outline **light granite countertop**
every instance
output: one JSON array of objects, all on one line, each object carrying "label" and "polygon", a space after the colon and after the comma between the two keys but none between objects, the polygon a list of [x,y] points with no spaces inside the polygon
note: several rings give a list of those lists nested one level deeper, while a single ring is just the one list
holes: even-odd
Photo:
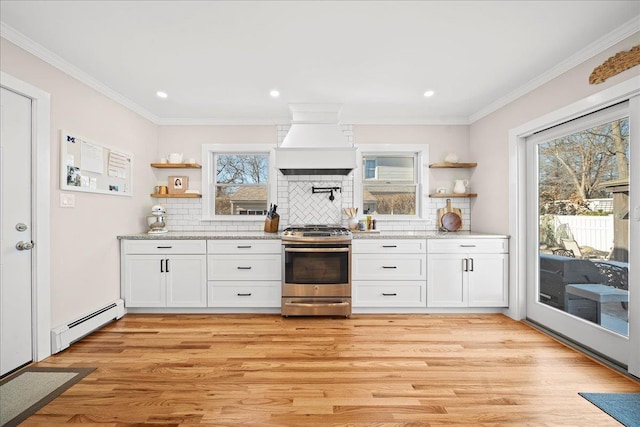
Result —
[{"label": "light granite countertop", "polygon": [[[170,232],[163,234],[155,234],[141,233],[122,235],[116,236],[120,240],[238,240],[247,239],[268,240],[281,238],[281,233],[268,233],[260,231],[237,231],[235,232]],[[479,238],[510,238],[506,234],[485,233],[469,231],[447,232],[425,231],[381,231],[379,232],[353,232],[353,239],[419,239],[417,238],[436,239]]]}]

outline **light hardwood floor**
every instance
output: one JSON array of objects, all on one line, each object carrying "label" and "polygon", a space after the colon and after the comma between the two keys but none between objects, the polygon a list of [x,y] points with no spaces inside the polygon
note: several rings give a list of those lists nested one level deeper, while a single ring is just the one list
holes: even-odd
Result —
[{"label": "light hardwood floor", "polygon": [[615,421],[576,393],[581,392],[640,392],[640,384],[559,343],[527,325],[500,315],[355,315],[349,319],[321,318],[283,318],[277,315],[152,315],[130,314],[35,366],[98,367],[95,371],[27,420],[24,425],[52,425],[58,423],[92,423],[109,426],[152,423],[168,426],[187,425],[323,426],[328,425],[379,426],[475,425],[620,426]]}]

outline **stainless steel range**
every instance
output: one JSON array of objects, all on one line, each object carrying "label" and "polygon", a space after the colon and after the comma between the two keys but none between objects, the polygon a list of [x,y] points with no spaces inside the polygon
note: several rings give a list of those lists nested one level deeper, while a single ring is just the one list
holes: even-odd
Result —
[{"label": "stainless steel range", "polygon": [[352,234],[348,229],[339,225],[304,225],[287,227],[282,234],[283,257],[282,302],[281,312],[283,316],[302,316],[333,315],[349,317],[351,313],[351,252]]}]

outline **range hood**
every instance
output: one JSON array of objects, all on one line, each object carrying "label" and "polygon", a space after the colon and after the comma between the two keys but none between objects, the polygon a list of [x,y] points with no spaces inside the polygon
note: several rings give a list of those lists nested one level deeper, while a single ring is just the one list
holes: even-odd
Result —
[{"label": "range hood", "polygon": [[280,146],[276,150],[276,167],[285,175],[348,175],[356,166],[356,150],[344,135],[338,123],[340,106],[335,104],[290,104],[289,107],[292,113],[291,127]]}]

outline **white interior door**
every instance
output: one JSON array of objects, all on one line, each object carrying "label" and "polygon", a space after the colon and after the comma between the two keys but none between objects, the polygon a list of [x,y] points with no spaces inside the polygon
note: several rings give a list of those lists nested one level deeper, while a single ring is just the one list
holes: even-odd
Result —
[{"label": "white interior door", "polygon": [[32,318],[32,251],[32,229],[31,158],[32,100],[1,87],[0,130],[0,222],[1,226],[0,277],[0,375],[4,375],[33,360]]}]

